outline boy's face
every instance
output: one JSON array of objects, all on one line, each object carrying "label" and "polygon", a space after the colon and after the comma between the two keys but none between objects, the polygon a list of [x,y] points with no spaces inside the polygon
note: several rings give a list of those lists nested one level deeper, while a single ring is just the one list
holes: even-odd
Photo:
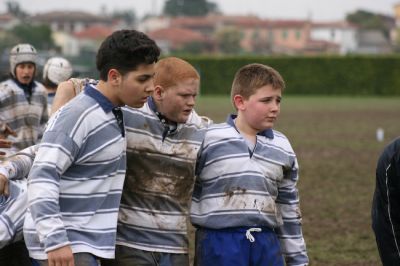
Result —
[{"label": "boy's face", "polygon": [[281,93],[281,89],[275,89],[270,85],[266,85],[256,90],[255,94],[251,95],[247,100],[245,99],[243,100],[243,104],[241,112],[249,126],[257,132],[273,127],[276,120],[280,112]]},{"label": "boy's face", "polygon": [[30,83],[33,80],[35,71],[35,64],[31,63],[21,63],[17,65],[15,71],[16,79],[22,84],[26,85]]},{"label": "boy's face", "polygon": [[154,89],[153,81],[155,64],[142,64],[135,70],[127,73],[123,76],[117,92],[117,96],[118,100],[121,105],[127,105],[131,107],[138,108],[142,107],[147,100],[147,98],[151,93]]},{"label": "boy's face", "polygon": [[155,97],[159,99],[157,102],[159,103],[158,110],[171,121],[179,123],[185,123],[189,117],[195,105],[195,101],[199,90],[199,85],[200,83],[198,79],[190,78],[179,82],[174,86],[166,89],[164,88],[157,89]]}]

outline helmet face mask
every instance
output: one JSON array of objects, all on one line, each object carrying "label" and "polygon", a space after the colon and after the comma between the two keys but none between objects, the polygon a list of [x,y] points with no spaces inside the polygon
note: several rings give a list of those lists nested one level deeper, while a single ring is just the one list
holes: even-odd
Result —
[{"label": "helmet face mask", "polygon": [[54,84],[57,85],[62,82],[68,80],[72,75],[72,71],[73,73],[72,67],[69,61],[63,58],[59,57],[53,57],[48,60],[45,65],[43,71],[43,81],[48,80]]},{"label": "helmet face mask", "polygon": [[15,70],[17,65],[23,63],[33,63],[36,67],[37,61],[37,52],[35,48],[32,45],[28,44],[18,44],[11,49],[10,54],[10,72],[15,79],[16,75]]}]

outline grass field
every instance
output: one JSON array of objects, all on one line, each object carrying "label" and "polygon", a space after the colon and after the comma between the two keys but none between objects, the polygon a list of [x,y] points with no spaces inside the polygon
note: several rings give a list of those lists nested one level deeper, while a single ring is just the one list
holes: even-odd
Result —
[{"label": "grass field", "polygon": [[[370,209],[375,182],[375,170],[377,159],[384,146],[400,134],[400,98],[384,98],[304,97],[284,96],[280,118],[275,128],[284,133],[291,141],[293,147],[297,154],[300,166],[300,178],[298,186],[300,191],[301,205],[303,216],[303,230],[309,254],[311,265],[347,265],[357,266],[380,265],[379,257],[371,228]],[[200,96],[196,108],[199,114],[210,116],[215,122],[221,122],[225,120],[227,113],[231,112],[232,108],[228,97],[212,97]],[[385,138],[383,142],[377,142],[376,137],[376,130],[379,126],[385,130]]]}]

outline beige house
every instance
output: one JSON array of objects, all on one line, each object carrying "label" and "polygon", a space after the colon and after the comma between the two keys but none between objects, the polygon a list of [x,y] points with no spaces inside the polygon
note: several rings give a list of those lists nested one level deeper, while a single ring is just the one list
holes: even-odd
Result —
[{"label": "beige house", "polygon": [[38,24],[44,24],[49,25],[53,32],[62,32],[73,33],[81,31],[85,29],[94,25],[98,25],[109,26],[113,24],[113,22],[111,18],[100,16],[85,12],[79,11],[53,11],[51,12],[43,13],[33,16],[29,19],[31,23]]}]

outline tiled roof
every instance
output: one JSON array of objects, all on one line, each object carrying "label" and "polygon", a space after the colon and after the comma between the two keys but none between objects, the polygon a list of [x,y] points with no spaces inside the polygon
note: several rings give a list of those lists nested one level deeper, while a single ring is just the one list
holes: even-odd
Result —
[{"label": "tiled roof", "polygon": [[111,20],[112,19],[108,18],[81,11],[54,11],[50,12],[42,13],[31,17],[31,21],[51,22],[55,21],[60,22],[110,22]]},{"label": "tiled roof", "polygon": [[14,19],[17,19],[14,16],[8,13],[3,13],[5,14],[0,14],[0,22],[4,22],[3,23],[11,21]]},{"label": "tiled roof", "polygon": [[288,27],[293,28],[300,28],[310,23],[308,20],[271,20],[270,23],[270,27],[275,27],[284,28]]},{"label": "tiled roof", "polygon": [[210,20],[206,17],[179,17],[171,20],[171,27],[185,27],[197,26],[195,27],[203,26],[207,26],[211,27],[214,26],[215,22],[211,20]]},{"label": "tiled roof", "polygon": [[198,32],[186,29],[178,28],[164,28],[166,29],[161,29],[150,32],[148,34],[149,37],[156,40],[166,40],[170,42],[175,45],[178,45],[191,42],[206,42],[207,38],[202,34]]},{"label": "tiled roof", "polygon": [[74,35],[76,38],[85,39],[103,39],[112,34],[115,31],[112,28],[98,25],[93,25],[95,26],[91,26],[79,32],[74,33]]},{"label": "tiled roof", "polygon": [[346,21],[332,21],[328,22],[322,22],[312,23],[312,27],[317,28],[355,28],[353,29],[357,28],[357,26]]}]

